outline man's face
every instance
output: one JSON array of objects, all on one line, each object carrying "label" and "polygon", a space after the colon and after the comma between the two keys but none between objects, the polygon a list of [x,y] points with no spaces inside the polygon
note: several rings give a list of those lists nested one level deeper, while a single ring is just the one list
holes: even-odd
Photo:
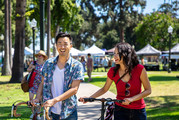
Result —
[{"label": "man's face", "polygon": [[67,37],[63,37],[58,39],[56,44],[57,50],[59,54],[59,56],[68,56],[71,48],[72,48],[72,45],[69,38]]}]

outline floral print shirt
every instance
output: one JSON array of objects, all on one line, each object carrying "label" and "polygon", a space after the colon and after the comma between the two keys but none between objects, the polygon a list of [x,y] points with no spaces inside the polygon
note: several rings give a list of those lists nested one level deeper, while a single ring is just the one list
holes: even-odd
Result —
[{"label": "floral print shirt", "polygon": [[[82,64],[78,61],[74,59],[71,57],[69,57],[68,61],[66,63],[64,69],[65,67],[64,76],[64,89],[63,87],[64,92],[68,91],[71,87],[72,81],[75,80],[84,80],[84,73]],[[57,64],[58,58],[60,56],[56,56],[58,57],[51,58],[46,61],[42,70],[42,74],[44,77],[43,94],[43,102],[47,101],[48,100],[53,98],[51,90],[51,87],[53,79],[53,73]],[[77,99],[76,95],[74,95],[63,101],[62,102],[61,113],[60,115],[61,119],[65,119],[66,118],[73,113],[73,111],[77,109]]]}]

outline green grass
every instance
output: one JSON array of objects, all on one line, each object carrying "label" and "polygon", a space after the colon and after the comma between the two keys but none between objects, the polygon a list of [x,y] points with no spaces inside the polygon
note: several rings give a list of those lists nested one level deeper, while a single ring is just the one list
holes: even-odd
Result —
[{"label": "green grass", "polygon": [[[179,74],[179,72],[174,72],[170,73],[170,74],[165,71],[157,71],[153,72],[149,71],[148,74],[152,88],[152,94],[149,96],[145,98],[146,103],[146,107],[148,120],[179,120],[179,79],[175,76]],[[11,118],[10,115],[11,107],[14,102],[18,100],[28,101],[28,93],[23,93],[20,87],[20,83],[13,84],[7,82],[10,80],[10,76],[0,76],[0,120],[5,120],[9,119],[14,120],[20,119],[18,120],[28,120],[31,113],[29,107],[28,109],[26,105],[18,107],[18,113],[21,113],[22,116],[18,118]],[[105,72],[97,72],[93,71],[92,75],[96,77],[93,77],[93,81],[89,82],[97,86],[102,87],[106,81],[106,77],[107,73]],[[114,84],[114,82],[110,88],[110,91],[116,94],[116,89]],[[88,78],[86,76],[85,80],[86,82]]]}]

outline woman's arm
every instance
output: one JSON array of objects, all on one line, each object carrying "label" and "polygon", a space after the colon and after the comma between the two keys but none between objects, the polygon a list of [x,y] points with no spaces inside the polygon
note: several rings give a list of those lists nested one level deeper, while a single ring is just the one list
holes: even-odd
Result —
[{"label": "woman's arm", "polygon": [[141,81],[144,88],[143,92],[141,92],[141,93],[134,96],[130,98],[125,98],[124,100],[126,101],[122,103],[125,105],[129,105],[131,102],[139,100],[151,94],[151,86],[148,78],[147,73],[145,69],[144,67],[140,76]]},{"label": "woman's arm", "polygon": [[[100,89],[92,95],[88,98],[94,98],[98,97],[102,95],[108,91],[113,81],[108,77],[107,78],[105,85]],[[79,101],[83,102],[84,103],[85,103],[84,99],[82,99],[87,97],[80,97]]]},{"label": "woman's arm", "polygon": [[98,97],[102,95],[108,91],[113,81],[108,77],[107,78],[105,85],[100,89],[92,95],[91,94],[90,98],[94,98]]}]

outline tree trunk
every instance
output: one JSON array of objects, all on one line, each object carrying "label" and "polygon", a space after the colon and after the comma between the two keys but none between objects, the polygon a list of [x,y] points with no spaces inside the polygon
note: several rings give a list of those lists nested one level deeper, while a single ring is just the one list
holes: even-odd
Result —
[{"label": "tree trunk", "polygon": [[125,42],[124,39],[124,28],[121,22],[123,19],[124,21],[124,12],[123,7],[122,0],[120,0],[120,42]]},{"label": "tree trunk", "polygon": [[12,35],[11,22],[11,0],[9,0],[9,6],[8,4],[9,14],[9,50],[10,48],[9,52],[9,56],[10,68],[12,68],[12,63],[13,65],[12,60],[12,51],[11,53],[12,45]]},{"label": "tree trunk", "polygon": [[51,33],[51,12],[50,7],[51,3],[50,5],[51,1],[52,0],[48,0],[47,7],[47,55],[50,59],[50,47]]},{"label": "tree trunk", "polygon": [[5,0],[5,42],[4,46],[5,50],[4,49],[5,53],[3,66],[2,75],[11,75],[11,70],[9,60],[9,16],[8,18],[9,14],[9,9],[8,8],[9,0]]},{"label": "tree trunk", "polygon": [[21,81],[23,77],[24,67],[24,56],[25,40],[25,16],[24,18],[26,5],[26,0],[16,0],[16,15],[19,15],[17,16],[16,17],[16,23],[15,40],[15,51],[13,60],[12,75],[10,82],[13,83],[17,83]]},{"label": "tree trunk", "polygon": [[[55,40],[54,43],[51,39],[51,42],[53,46],[53,57],[57,56],[57,52],[56,48],[55,44],[56,46]],[[57,24],[55,37],[58,35],[60,26],[58,25]]]}]

